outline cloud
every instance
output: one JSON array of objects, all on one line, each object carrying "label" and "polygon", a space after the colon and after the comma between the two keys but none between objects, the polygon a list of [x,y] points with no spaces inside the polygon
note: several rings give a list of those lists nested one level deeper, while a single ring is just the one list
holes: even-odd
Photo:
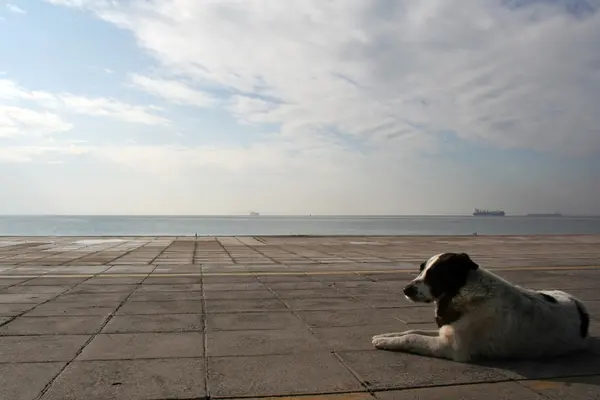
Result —
[{"label": "cloud", "polygon": [[164,69],[194,82],[200,87],[222,89],[233,92],[230,108],[239,121],[277,124],[286,135],[342,134],[383,145],[388,141],[410,140],[416,135],[438,139],[443,132],[454,131],[463,140],[503,148],[517,148],[564,154],[583,154],[600,150],[600,133],[596,108],[600,100],[600,52],[595,38],[600,34],[600,20],[596,2],[576,0],[585,6],[569,6],[563,1],[534,1],[466,0],[460,4],[435,0],[415,0],[399,3],[376,0],[298,1],[274,2],[267,0],[246,1],[139,0],[123,3],[95,0],[51,0],[52,3],[88,9],[107,21],[132,31],[141,47],[154,57]]},{"label": "cloud", "polygon": [[85,115],[110,117],[124,121],[129,122],[151,125],[166,125],[170,123],[168,119],[153,113],[158,108],[128,104],[114,99],[106,98],[91,98],[67,94],[63,94],[57,97],[69,111]]},{"label": "cloud", "polygon": [[198,107],[207,107],[215,105],[215,100],[212,96],[192,88],[186,84],[175,80],[157,79],[144,76],[137,74],[132,74],[131,79],[134,86],[153,95],[161,97],[170,102],[177,104],[191,105]]},{"label": "cloud", "polygon": [[12,13],[19,14],[25,14],[28,12],[16,5],[8,3],[6,6],[7,10]]},{"label": "cloud", "polygon": [[21,135],[43,135],[67,131],[73,128],[71,124],[62,120],[58,115],[46,111],[40,112],[25,108],[0,105],[0,138]]},{"label": "cloud", "polygon": [[64,93],[51,93],[46,91],[32,90],[28,90],[20,86],[14,81],[7,79],[0,79],[0,99],[17,101],[22,100],[32,102],[36,105],[55,112],[68,112],[91,116],[100,116],[112,118],[123,121],[151,125],[167,125],[171,122],[166,118],[156,114],[158,107],[134,105],[130,104],[114,99],[102,97],[88,97]]},{"label": "cloud", "polygon": [[79,155],[84,154],[90,151],[90,148],[79,145],[63,145],[58,146],[44,145],[0,146],[0,163],[18,163],[38,161],[49,162],[55,162],[57,161],[55,157],[61,157],[67,155]]}]

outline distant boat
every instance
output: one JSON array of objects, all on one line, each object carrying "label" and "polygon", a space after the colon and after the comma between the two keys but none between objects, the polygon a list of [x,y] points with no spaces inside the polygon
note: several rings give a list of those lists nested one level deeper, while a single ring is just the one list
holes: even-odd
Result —
[{"label": "distant boat", "polygon": [[505,216],[505,212],[502,210],[491,210],[475,209],[474,213],[473,211],[473,216]]},{"label": "distant boat", "polygon": [[252,211],[249,213],[249,215],[254,216],[259,216],[260,214],[258,212]]},{"label": "distant boat", "polygon": [[526,214],[526,216],[531,217],[562,217],[562,214],[557,212],[553,212],[555,213],[532,213]]}]

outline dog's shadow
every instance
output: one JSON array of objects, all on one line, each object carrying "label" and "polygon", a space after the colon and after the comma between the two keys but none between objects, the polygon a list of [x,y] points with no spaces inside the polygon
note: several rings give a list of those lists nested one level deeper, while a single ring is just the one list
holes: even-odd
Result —
[{"label": "dog's shadow", "polygon": [[529,360],[504,360],[500,361],[484,360],[472,363],[472,364],[501,370],[505,374],[514,379],[522,381],[533,381],[524,383],[534,389],[547,390],[553,391],[576,384],[581,384],[600,387],[600,337],[591,337],[589,349],[564,356]]}]

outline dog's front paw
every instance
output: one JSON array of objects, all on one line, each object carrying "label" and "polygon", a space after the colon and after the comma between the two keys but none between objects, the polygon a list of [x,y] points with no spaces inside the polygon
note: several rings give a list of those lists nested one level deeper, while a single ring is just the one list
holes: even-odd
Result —
[{"label": "dog's front paw", "polygon": [[395,346],[394,344],[396,340],[395,339],[391,337],[379,336],[374,336],[372,340],[372,343],[375,348],[383,350],[388,350],[394,348]]}]

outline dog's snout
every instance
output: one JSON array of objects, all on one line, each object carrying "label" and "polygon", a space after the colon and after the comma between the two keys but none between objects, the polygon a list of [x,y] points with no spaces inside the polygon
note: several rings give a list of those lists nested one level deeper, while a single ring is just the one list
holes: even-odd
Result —
[{"label": "dog's snout", "polygon": [[413,296],[416,294],[416,290],[413,284],[408,284],[403,290],[404,294],[409,297]]}]

